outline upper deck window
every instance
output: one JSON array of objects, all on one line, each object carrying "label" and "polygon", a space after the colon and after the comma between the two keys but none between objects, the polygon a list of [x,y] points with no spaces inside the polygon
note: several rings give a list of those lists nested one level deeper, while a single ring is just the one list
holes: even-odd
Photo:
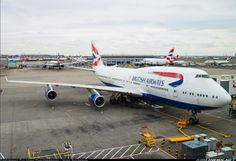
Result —
[{"label": "upper deck window", "polygon": [[208,74],[198,74],[194,77],[197,78],[210,78]]}]

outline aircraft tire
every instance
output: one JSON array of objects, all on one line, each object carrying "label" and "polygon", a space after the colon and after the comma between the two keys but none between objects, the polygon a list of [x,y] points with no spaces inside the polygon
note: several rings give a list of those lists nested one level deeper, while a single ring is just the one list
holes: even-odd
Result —
[{"label": "aircraft tire", "polygon": [[190,125],[194,125],[195,123],[195,122],[194,118],[189,118],[189,123]]}]

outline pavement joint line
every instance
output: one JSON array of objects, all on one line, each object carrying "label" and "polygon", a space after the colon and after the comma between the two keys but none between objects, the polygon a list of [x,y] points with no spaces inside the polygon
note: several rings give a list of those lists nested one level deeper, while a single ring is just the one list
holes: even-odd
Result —
[{"label": "pavement joint line", "polygon": [[60,154],[59,149],[57,149],[57,152],[60,158],[61,160],[62,158]]},{"label": "pavement joint line", "polygon": [[135,149],[130,155],[130,156],[134,154],[135,151],[139,148],[141,144],[139,144]]},{"label": "pavement joint line", "polygon": [[99,154],[94,157],[94,159],[95,159],[106,150],[103,149]]},{"label": "pavement joint line", "polygon": [[84,155],[87,153],[81,153],[83,154],[76,159],[79,159]]},{"label": "pavement joint line", "polygon": [[56,160],[57,159],[58,159],[55,153],[53,154]]},{"label": "pavement joint line", "polygon": [[118,152],[119,154],[119,151],[124,147],[122,147],[109,159],[112,159]]},{"label": "pavement joint line", "polygon": [[139,154],[141,154],[146,148],[145,146],[140,152]]},{"label": "pavement joint line", "polygon": [[[133,145],[140,145],[138,144],[132,144],[130,145],[128,145],[119,147],[115,147],[103,149],[101,150],[105,150],[116,149],[123,147],[128,147],[132,145],[135,146]],[[85,153],[89,153],[95,151],[102,151],[100,150],[92,150],[94,151],[82,152],[78,153],[74,153],[73,155],[77,155]]]},{"label": "pavement joint line", "polygon": [[101,159],[103,159],[112,152],[110,151],[113,151],[115,149],[113,148]]},{"label": "pavement joint line", "polygon": [[[152,153],[160,151],[159,147],[158,149],[150,152],[145,152],[140,154],[140,153],[135,154],[131,155],[123,156],[123,158],[128,157],[139,156],[140,155]],[[118,157],[116,158],[112,158],[115,159],[120,159]]]},{"label": "pavement joint line", "polygon": [[147,152],[149,152],[154,148],[152,148]]},{"label": "pavement joint line", "polygon": [[87,159],[95,153],[97,151],[95,151],[93,152],[84,159]]},{"label": "pavement joint line", "polygon": [[124,156],[124,154],[134,145],[131,145],[120,157],[120,158]]}]

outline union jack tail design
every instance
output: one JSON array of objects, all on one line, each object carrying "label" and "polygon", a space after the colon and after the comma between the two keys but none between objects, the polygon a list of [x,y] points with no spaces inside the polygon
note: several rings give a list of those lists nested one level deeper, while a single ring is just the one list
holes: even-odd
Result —
[{"label": "union jack tail design", "polygon": [[91,43],[92,55],[93,59],[92,66],[94,69],[95,67],[103,65],[103,63],[101,57],[98,52],[98,51],[94,45],[95,44]]},{"label": "union jack tail design", "polygon": [[169,52],[169,54],[174,53],[174,48],[172,48]]},{"label": "union jack tail design", "polygon": [[170,63],[174,63],[172,62],[178,59],[178,55],[175,57],[173,57],[174,49],[176,48],[172,48],[169,52],[168,56],[166,56],[166,60]]}]

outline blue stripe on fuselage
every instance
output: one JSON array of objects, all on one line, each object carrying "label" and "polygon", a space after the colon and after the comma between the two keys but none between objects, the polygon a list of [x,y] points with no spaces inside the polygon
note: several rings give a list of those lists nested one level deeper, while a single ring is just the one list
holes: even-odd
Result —
[{"label": "blue stripe on fuselage", "polygon": [[180,108],[191,110],[208,110],[217,108],[218,107],[213,107],[203,106],[192,104],[187,103],[178,101],[165,98],[153,95],[147,93],[143,93],[143,97],[141,97],[145,100],[146,100],[154,102],[159,102],[169,105],[174,106]]},{"label": "blue stripe on fuselage", "polygon": [[[157,96],[146,93],[143,93],[142,97],[139,98],[141,99],[154,102],[159,103],[157,102],[161,103],[160,102],[164,104],[170,105],[175,107],[189,110],[208,110],[218,108],[216,107],[212,107],[196,105],[183,102],[173,100]],[[123,87],[119,86],[109,83],[102,81],[105,85],[113,87],[118,87],[122,88]]]}]

